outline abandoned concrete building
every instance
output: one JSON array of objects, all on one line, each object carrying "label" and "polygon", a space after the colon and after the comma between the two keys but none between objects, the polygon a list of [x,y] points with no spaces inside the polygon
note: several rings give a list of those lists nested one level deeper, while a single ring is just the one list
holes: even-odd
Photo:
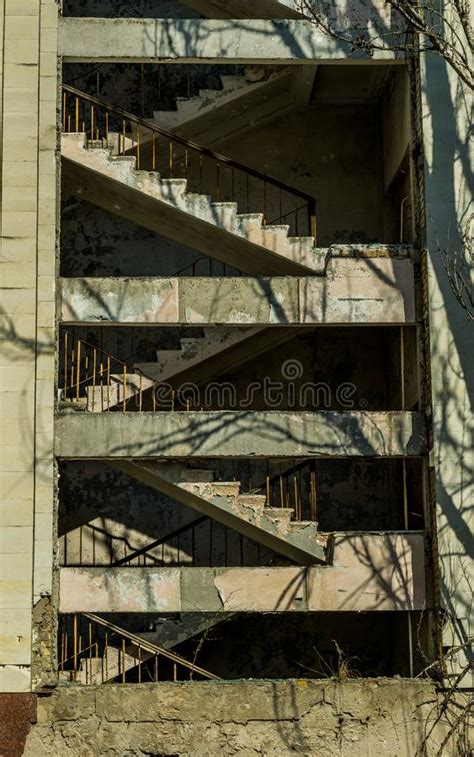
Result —
[{"label": "abandoned concrete building", "polygon": [[[472,328],[452,286],[440,250],[448,232],[455,248],[459,223],[470,211],[468,124],[469,94],[441,57],[399,54],[388,47],[366,55],[316,28],[293,0],[62,0],[2,0],[2,39],[1,473],[1,566],[0,751],[2,755],[349,755],[468,754],[465,699],[451,717],[442,692],[472,688],[472,560],[469,556],[473,458],[469,443]],[[359,12],[367,29],[392,28],[387,3],[375,2]]]}]

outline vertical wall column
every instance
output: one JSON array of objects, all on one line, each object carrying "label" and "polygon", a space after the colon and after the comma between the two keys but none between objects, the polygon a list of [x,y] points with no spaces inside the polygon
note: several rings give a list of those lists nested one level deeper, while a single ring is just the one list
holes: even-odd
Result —
[{"label": "vertical wall column", "polygon": [[[451,260],[462,248],[461,234],[470,222],[472,235],[474,208],[469,176],[470,156],[469,130],[472,95],[446,63],[440,57],[427,55],[422,58],[422,107],[425,168],[426,238],[428,248],[430,335],[434,446],[432,460],[436,483],[438,552],[441,599],[442,605],[447,614],[443,635],[443,645],[447,650],[448,673],[455,676],[468,666],[472,649],[469,645],[469,637],[472,633],[474,578],[471,543],[474,524],[472,518],[474,454],[469,436],[472,421],[474,329],[462,305],[453,293],[441,248]],[[461,686],[473,686],[472,675],[465,673]]]},{"label": "vertical wall column", "polygon": [[55,0],[2,0],[0,7],[3,12],[2,47],[2,200],[1,223],[2,246],[0,262],[1,310],[0,314],[1,438],[0,463],[0,691],[27,691],[51,680],[51,596],[52,592],[54,475],[53,460],[56,231],[57,227],[57,36],[58,6]]}]

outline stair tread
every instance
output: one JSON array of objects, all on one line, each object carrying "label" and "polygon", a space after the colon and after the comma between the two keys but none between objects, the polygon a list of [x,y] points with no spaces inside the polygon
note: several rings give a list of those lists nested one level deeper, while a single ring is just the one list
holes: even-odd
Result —
[{"label": "stair tread", "polygon": [[[310,255],[315,243],[313,237],[288,237],[289,228],[286,224],[264,225],[264,213],[239,213],[238,203],[228,201],[218,201],[208,195],[186,192],[188,185],[186,178],[161,178],[158,173],[136,169],[136,159],[132,156],[113,156],[111,148],[84,149],[84,135],[76,134],[69,140],[65,138],[64,144],[78,144],[89,155],[84,161],[87,168],[97,171],[103,161],[109,167],[104,172],[111,180],[119,180],[134,190],[149,193],[151,198],[171,205],[182,212],[189,213],[205,223],[225,229],[227,233],[246,240],[251,244],[256,244],[289,263],[316,270],[318,261]],[[120,164],[124,160],[128,163],[129,172],[120,168]],[[110,133],[110,142],[119,135]],[[77,154],[73,154],[73,160],[78,160]]]}]

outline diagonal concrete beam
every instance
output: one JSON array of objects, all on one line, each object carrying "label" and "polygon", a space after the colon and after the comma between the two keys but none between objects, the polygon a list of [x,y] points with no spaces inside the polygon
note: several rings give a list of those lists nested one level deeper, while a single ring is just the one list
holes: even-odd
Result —
[{"label": "diagonal concrete beam", "polygon": [[219,484],[185,484],[186,468],[178,463],[159,463],[135,460],[114,462],[115,468],[178,502],[199,512],[301,565],[309,565],[326,562],[325,548],[326,540],[318,534],[316,523],[299,523],[286,518],[277,517],[273,509],[252,503],[244,504],[244,500],[260,499],[259,497],[245,496],[240,499],[239,494],[220,493]]},{"label": "diagonal concrete beam", "polygon": [[[388,50],[375,50],[371,57],[363,52],[354,52],[351,47],[329,37],[316,29],[305,20],[281,20],[151,19],[122,18],[118,19],[98,18],[69,18],[60,18],[59,33],[59,53],[66,62],[77,61],[105,62],[109,61],[203,63],[242,63],[253,62],[279,64],[326,62],[331,63],[394,63],[405,64],[404,54]],[[387,35],[387,27],[382,30]]]},{"label": "diagonal concrete beam", "polygon": [[270,19],[283,18],[287,19],[300,17],[301,15],[296,9],[294,0],[259,0],[256,2],[253,0],[184,0],[185,4],[205,16],[217,19],[223,19],[256,18],[261,19],[266,18]]}]

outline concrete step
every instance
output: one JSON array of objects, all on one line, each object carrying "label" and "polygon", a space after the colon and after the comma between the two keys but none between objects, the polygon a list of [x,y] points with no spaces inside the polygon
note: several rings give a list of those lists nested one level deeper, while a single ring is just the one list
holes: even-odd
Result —
[{"label": "concrete step", "polygon": [[187,470],[185,466],[179,463],[156,463],[145,461],[119,461],[112,463],[116,468],[183,504],[200,512],[300,564],[307,565],[326,562],[325,551],[314,523],[295,528],[287,509],[271,508],[268,515],[260,497],[256,496],[253,506],[251,498],[255,495],[239,495],[240,482],[215,482],[209,483],[197,482],[191,483],[186,480]]},{"label": "concrete step", "polygon": [[135,169],[134,158],[126,160],[112,156],[109,150],[98,149],[84,149],[84,134],[62,134],[62,153],[64,160],[64,175],[72,184],[72,190],[89,201],[158,233],[191,247],[197,251],[251,274],[285,275],[315,273],[314,258],[306,252],[308,241],[301,247],[288,242],[285,226],[262,226],[263,217],[261,213],[238,214],[237,204],[216,202],[205,195],[187,194],[187,179],[178,178],[170,179],[160,178],[158,173]]},{"label": "concrete step", "polygon": [[[168,111],[153,111],[153,121],[159,126],[209,146],[213,146],[230,134],[234,135],[248,131],[253,120],[247,117],[237,123],[235,115],[252,111],[254,120],[259,120],[269,109],[269,104],[265,102],[275,100],[277,95],[286,92],[289,105],[291,101],[291,92],[287,82],[294,74],[289,69],[280,69],[267,77],[253,82],[246,76],[241,75],[221,76],[222,89],[202,88],[197,96],[176,98],[176,109]],[[257,113],[255,108],[256,100],[259,106]]]},{"label": "concrete step", "polygon": [[[114,679],[130,670],[138,665],[138,658],[126,652],[123,654],[119,648],[108,645],[105,649],[103,657],[82,658],[79,672],[77,672],[76,681],[83,684],[92,685],[98,685]],[[141,657],[142,663],[152,655],[142,650]]]},{"label": "concrete step", "polygon": [[[212,361],[212,365],[208,367],[215,372],[219,358],[224,364],[226,357],[231,349],[234,360],[238,358],[239,351],[244,360],[244,354],[250,350],[252,340],[262,329],[249,327],[241,329],[209,329],[202,338],[184,338],[180,340],[182,350],[158,350],[156,363],[139,363],[135,365],[135,370],[141,370],[148,376],[160,381],[168,381],[184,371],[191,371],[205,361]],[[192,380],[198,380],[196,370]]]},{"label": "concrete step", "polygon": [[240,482],[229,482],[213,481],[211,482],[197,481],[190,482],[186,480],[181,482],[179,485],[183,488],[196,493],[205,498],[217,496],[220,497],[228,497],[237,498],[240,492]]},{"label": "concrete step", "polygon": [[140,387],[142,393],[153,387],[154,381],[140,373],[127,373],[125,377],[126,382],[124,387],[124,374],[110,374],[111,383],[101,386],[87,387],[87,404],[86,408],[88,412],[102,412],[117,406],[117,405],[134,397],[138,398],[140,393]]}]

